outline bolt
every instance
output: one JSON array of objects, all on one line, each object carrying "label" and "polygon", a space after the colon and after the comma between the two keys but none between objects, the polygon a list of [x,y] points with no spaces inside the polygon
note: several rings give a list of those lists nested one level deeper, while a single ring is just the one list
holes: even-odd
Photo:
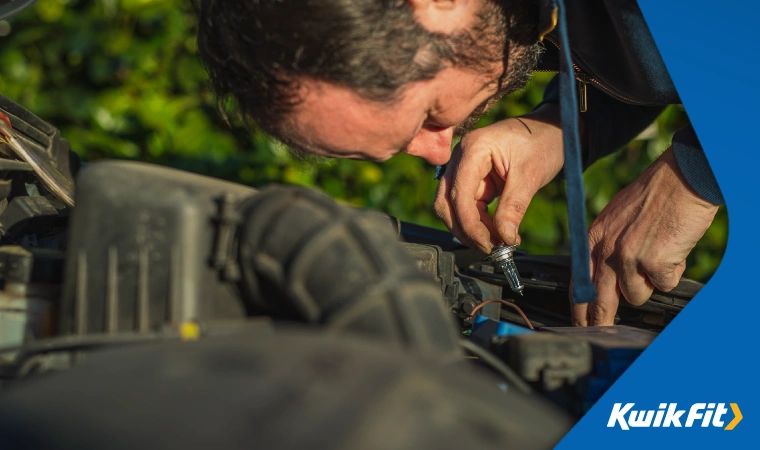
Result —
[{"label": "bolt", "polygon": [[474,295],[470,294],[461,294],[458,296],[459,304],[459,311],[467,316],[470,316],[472,312],[477,305],[477,301]]},{"label": "bolt", "polygon": [[517,246],[511,246],[501,245],[494,248],[488,258],[494,265],[502,270],[513,292],[523,295],[524,286],[518,272],[513,258],[513,254]]}]

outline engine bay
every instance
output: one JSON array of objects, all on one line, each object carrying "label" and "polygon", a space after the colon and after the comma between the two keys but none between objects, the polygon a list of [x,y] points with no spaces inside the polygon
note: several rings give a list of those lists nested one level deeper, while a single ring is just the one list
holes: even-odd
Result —
[{"label": "engine bay", "polygon": [[380,213],[338,206],[328,197],[303,188],[272,186],[261,190],[176,170],[142,163],[114,161],[80,164],[56,129],[9,100],[0,97],[0,110],[8,117],[17,137],[36,155],[76,184],[75,207],[70,207],[48,188],[29,163],[15,159],[6,144],[0,144],[4,157],[0,159],[0,387],[9,392],[29,379],[71,371],[91,353],[158,342],[195,340],[253,329],[274,329],[295,324],[346,340],[370,338],[424,359],[455,365],[479,366],[490,377],[477,380],[501,390],[542,397],[577,421],[698,292],[702,284],[684,278],[673,292],[655,292],[647,303],[635,307],[622,300],[614,327],[571,328],[569,310],[570,260],[568,256],[513,254],[524,289],[521,296],[510,290],[508,280],[483,254],[463,246],[447,232],[400,221]]}]

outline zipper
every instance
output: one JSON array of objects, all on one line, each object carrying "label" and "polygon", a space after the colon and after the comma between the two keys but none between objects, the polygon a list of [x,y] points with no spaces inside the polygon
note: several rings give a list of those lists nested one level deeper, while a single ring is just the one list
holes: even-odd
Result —
[{"label": "zipper", "polygon": [[[579,106],[580,112],[586,112],[588,107],[587,98],[587,85],[590,83],[600,88],[614,97],[629,103],[638,104],[644,104],[619,94],[599,81],[583,72],[573,61],[572,65],[575,72],[575,77],[579,84]],[[543,38],[553,44],[558,50],[562,50],[560,46],[552,37],[547,35]],[[536,72],[556,72],[558,71],[546,70],[536,70]]]}]

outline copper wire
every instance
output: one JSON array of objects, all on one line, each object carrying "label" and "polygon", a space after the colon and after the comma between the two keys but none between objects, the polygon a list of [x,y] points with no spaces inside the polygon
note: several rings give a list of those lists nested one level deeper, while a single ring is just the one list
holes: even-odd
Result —
[{"label": "copper wire", "polygon": [[510,307],[516,310],[523,319],[529,329],[534,330],[533,325],[524,313],[517,305],[507,301],[500,299],[491,299],[484,302],[475,307],[471,313],[470,312],[470,317],[473,317],[478,311],[484,307],[489,304],[496,303],[501,303]]}]

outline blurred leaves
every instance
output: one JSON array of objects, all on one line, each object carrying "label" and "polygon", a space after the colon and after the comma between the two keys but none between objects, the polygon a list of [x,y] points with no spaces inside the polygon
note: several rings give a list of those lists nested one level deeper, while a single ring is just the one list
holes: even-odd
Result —
[{"label": "blurred leaves", "polygon": [[[402,154],[383,164],[335,159],[316,164],[296,161],[278,144],[262,134],[227,126],[218,114],[207,77],[197,55],[195,17],[188,0],[39,0],[35,7],[11,21],[11,33],[0,38],[0,91],[60,128],[82,159],[121,158],[153,162],[256,186],[277,182],[317,187],[345,204],[380,210],[406,221],[443,228],[431,211],[437,182],[433,181],[434,169],[419,159]],[[637,177],[668,145],[674,131],[688,121],[682,109],[676,106],[668,108],[653,126],[623,150],[597,162],[585,174],[590,221],[620,189]],[[564,184],[555,180],[533,199],[521,227],[524,249],[534,253],[569,253]],[[727,214],[722,207],[717,219],[689,258],[686,276],[706,281],[718,266],[727,240]],[[499,103],[478,123],[482,126],[530,111],[541,99],[543,88],[552,74],[538,73],[526,89]]]}]

